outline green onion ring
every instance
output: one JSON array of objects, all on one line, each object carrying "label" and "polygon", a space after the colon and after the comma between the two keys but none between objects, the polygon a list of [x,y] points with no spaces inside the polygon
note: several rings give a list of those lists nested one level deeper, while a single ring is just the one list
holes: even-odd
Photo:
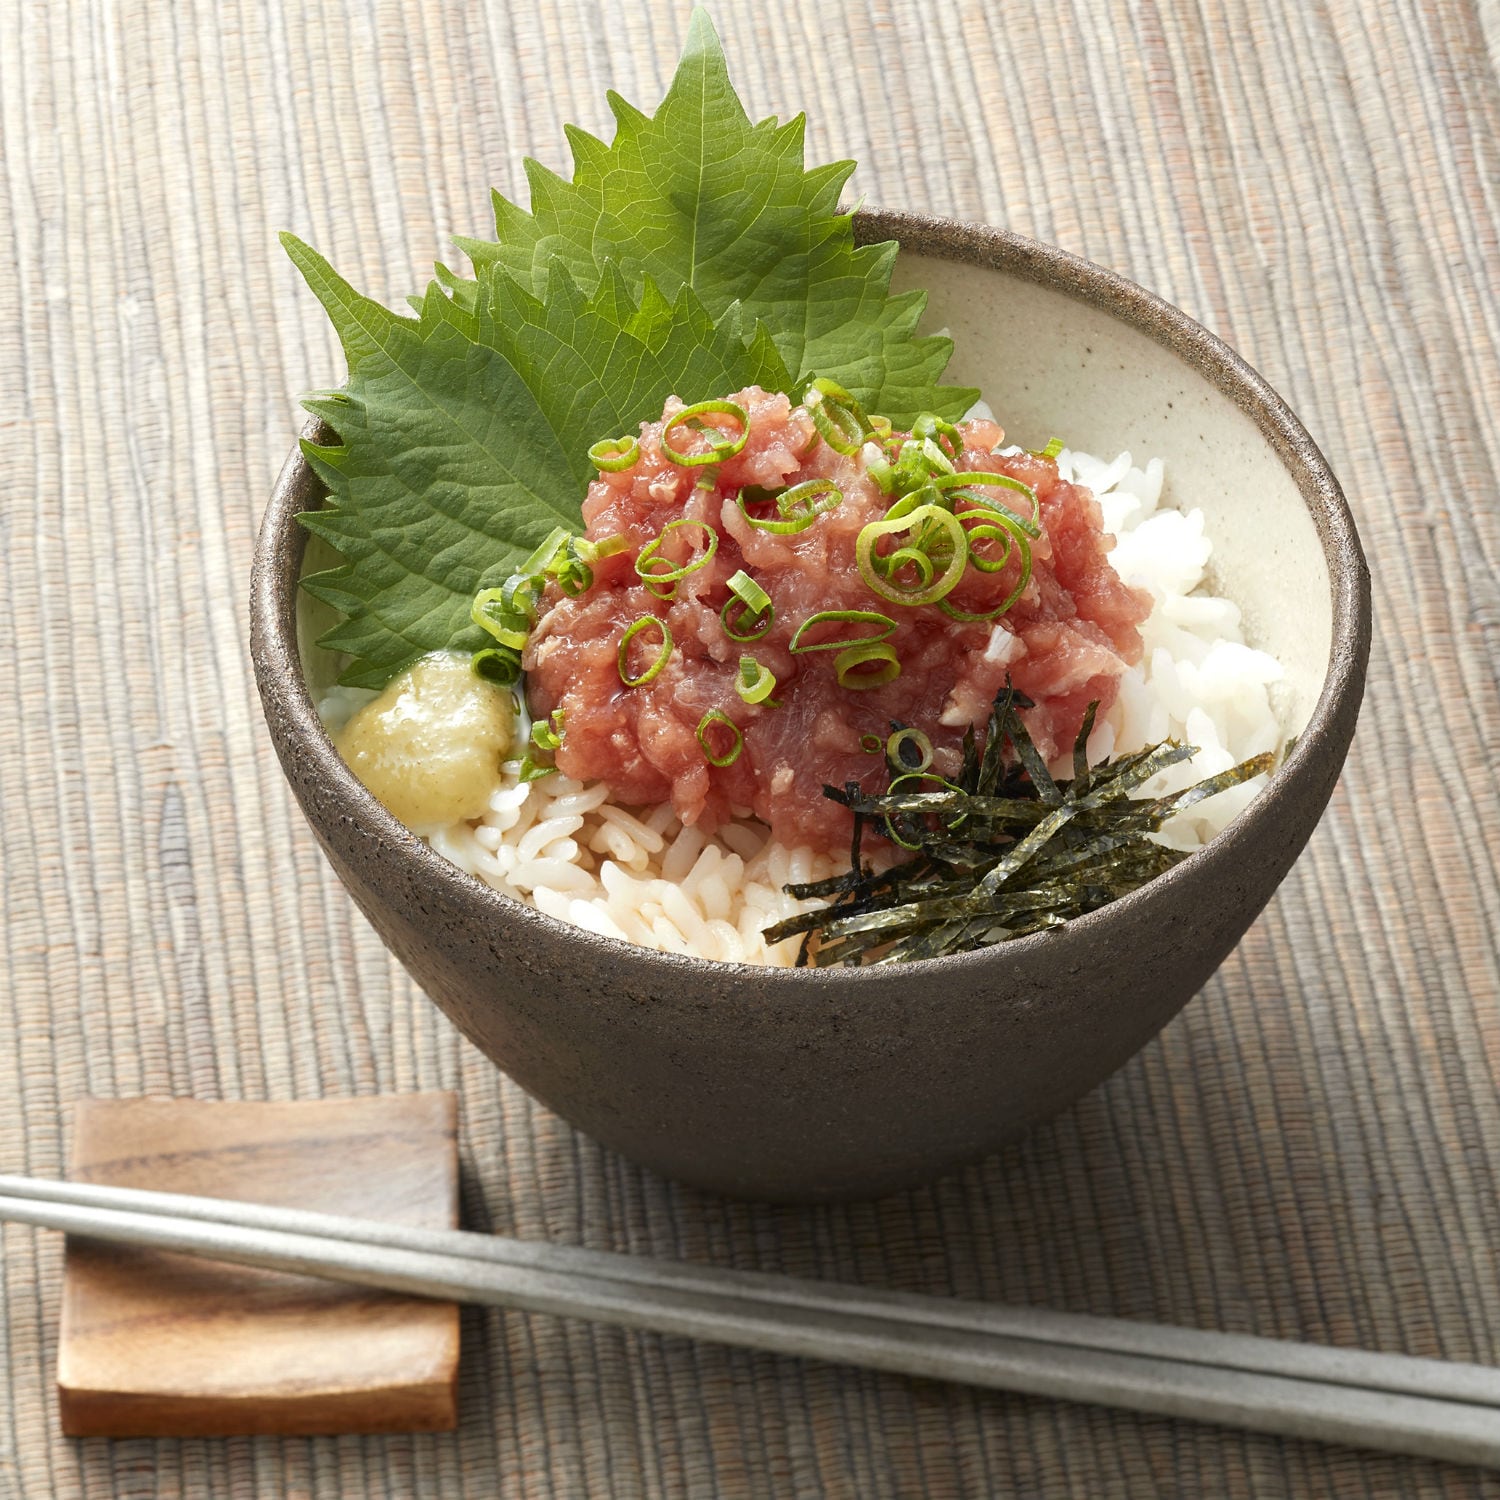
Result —
[{"label": "green onion ring", "polygon": [[[969,563],[979,572],[990,574],[1002,571],[1009,562],[1013,552],[1021,540],[1009,529],[989,521],[968,529],[967,533],[970,550]],[[997,559],[984,558],[976,549],[977,543],[996,539],[1003,543],[1003,551]]]},{"label": "green onion ring", "polygon": [[524,648],[535,619],[534,607],[528,603],[520,605],[514,603],[512,585],[520,581],[539,588],[541,579],[512,578],[504,587],[481,590],[476,596],[471,607],[471,619],[504,646],[517,650]]},{"label": "green onion ring", "polygon": [[[670,628],[665,620],[653,614],[647,614],[636,619],[623,633],[617,649],[617,668],[622,683],[628,687],[636,687],[650,682],[661,672],[672,653],[674,643]],[[632,677],[628,671],[628,652],[630,643],[635,635],[654,624],[660,629],[663,638],[657,655],[642,674]]]},{"label": "green onion ring", "polygon": [[522,673],[519,650],[504,646],[482,648],[471,656],[471,668],[478,677],[502,686],[510,686],[519,681]]},{"label": "green onion ring", "polygon": [[594,582],[594,574],[592,568],[580,558],[575,555],[568,558],[564,566],[558,569],[554,576],[562,592],[569,597],[577,597],[588,590]]},{"label": "green onion ring", "polygon": [[863,445],[862,452],[867,475],[874,481],[884,494],[891,494],[895,486],[895,470],[887,460],[879,445],[873,442],[868,442]]},{"label": "green onion ring", "polygon": [[[967,537],[962,525],[952,513],[936,505],[924,505],[905,516],[871,521],[864,526],[856,541],[856,560],[861,576],[869,588],[881,598],[910,607],[934,603],[947,595],[960,579],[967,563],[968,553]],[[885,559],[878,559],[873,549],[883,536],[916,531],[929,523],[938,527],[951,547],[951,555],[941,575],[935,581],[925,582],[915,591],[904,591],[890,583],[882,574]],[[930,550],[920,549],[930,558]]]},{"label": "green onion ring", "polygon": [[[722,768],[733,764],[739,757],[743,747],[743,735],[732,719],[718,710],[710,710],[700,721],[696,732],[697,738],[706,760],[715,767]],[[716,756],[711,749],[708,736],[713,727],[723,725],[733,734],[733,746],[723,756]]]},{"label": "green onion ring", "polygon": [[[912,727],[905,727],[896,731],[886,740],[884,748],[888,761],[894,766],[900,767],[903,772],[913,774],[924,772],[931,766],[933,758],[933,746],[928,736],[920,730]],[[915,764],[909,763],[904,754],[906,746],[913,746],[917,750],[918,760]]]},{"label": "green onion ring", "polygon": [[[931,584],[936,568],[931,558],[920,547],[914,546],[899,549],[880,560],[881,569],[887,579],[902,572],[908,566],[915,567],[919,580],[913,590],[902,590],[902,592],[920,592]],[[892,586],[900,588],[899,583]]]},{"label": "green onion ring", "polygon": [[1054,460],[1059,456],[1066,446],[1062,439],[1054,437],[1035,455],[1041,458]]},{"label": "green onion ring", "polygon": [[617,533],[596,542],[585,537],[576,539],[576,549],[579,556],[587,563],[593,563],[627,550],[628,540],[623,533]]},{"label": "green onion ring", "polygon": [[939,601],[938,607],[940,611],[957,622],[966,624],[981,623],[994,619],[1005,612],[1014,601],[1015,595],[990,610],[979,612],[971,612],[960,609],[948,600]]},{"label": "green onion ring", "polygon": [[846,456],[855,456],[873,431],[857,401],[845,388],[830,379],[818,378],[811,383],[803,397],[803,404],[811,416],[818,433],[831,448]]},{"label": "green onion ring", "polygon": [[933,475],[953,475],[956,471],[955,464],[939,443],[931,437],[921,440],[920,451],[924,462]]},{"label": "green onion ring", "polygon": [[[727,400],[708,400],[685,408],[674,415],[663,427],[660,442],[664,454],[671,462],[683,466],[693,467],[719,463],[739,453],[745,446],[748,439],[749,421],[746,409]],[[672,447],[667,437],[677,425],[694,418],[713,414],[729,415],[738,419],[742,429],[736,438],[726,438],[721,433],[717,441],[711,439],[708,453],[691,455],[680,452]]]},{"label": "green onion ring", "polygon": [[736,681],[736,690],[743,701],[752,705],[758,704],[768,699],[775,689],[777,682],[776,676],[753,656],[745,655],[740,658],[739,670]]},{"label": "green onion ring", "polygon": [[[895,777],[889,783],[888,794],[896,792],[903,784],[911,782],[935,783],[942,788],[962,794],[963,789],[951,781],[929,770],[904,773]],[[910,843],[896,833],[888,815],[886,819],[887,835],[894,843],[909,850],[915,850],[921,847],[920,843]],[[957,829],[967,819],[968,813],[959,815],[953,822],[943,825],[950,831]],[[941,817],[941,812],[934,815]]]},{"label": "green onion ring", "polygon": [[[920,414],[912,426],[912,436],[923,441],[932,441],[947,458],[957,461],[964,451],[964,439],[959,427],[929,412]],[[942,443],[945,438],[949,444],[950,448],[943,448]]]},{"label": "green onion ring", "polygon": [[882,753],[884,746],[878,735],[867,733],[860,737],[860,748],[863,752],[871,754]]},{"label": "green onion ring", "polygon": [[1003,474],[974,471],[961,471],[951,475],[937,476],[931,482],[938,490],[955,490],[961,486],[965,492],[963,497],[994,510],[1000,509],[995,501],[985,496],[967,493],[969,486],[1006,488],[1024,495],[1031,504],[1031,518],[1016,517],[1020,525],[1034,538],[1040,536],[1040,499],[1033,487]]},{"label": "green onion ring", "polygon": [[843,492],[833,480],[815,479],[801,483],[782,492],[776,499],[777,511],[783,519],[800,521],[806,516],[806,524],[810,524],[812,520],[837,508],[843,501]]},{"label": "green onion ring", "polygon": [[1019,599],[1029,584],[1032,574],[1032,555],[1029,545],[1021,538],[1017,538],[1020,556],[1020,575],[1010,594],[996,608],[980,613],[972,613],[960,610],[945,598],[938,603],[941,611],[961,623],[977,623],[994,618],[1010,609]]},{"label": "green onion ring", "polygon": [[[644,547],[635,561],[635,572],[648,584],[673,583],[706,566],[716,553],[719,540],[717,530],[705,522],[688,518],[678,518],[666,524],[659,535]],[[705,548],[699,555],[680,567],[673,567],[670,561],[658,551],[666,539],[668,533],[683,527],[697,527],[706,534]],[[666,571],[655,568],[655,563],[667,563]]]},{"label": "green onion ring", "polygon": [[569,532],[563,527],[555,527],[521,566],[518,572],[523,576],[549,576],[556,565],[559,554],[565,551],[572,538]]},{"label": "green onion ring", "polygon": [[[720,616],[725,633],[733,640],[744,643],[758,640],[768,632],[773,622],[775,613],[774,603],[764,589],[747,573],[741,568],[727,582],[731,597],[724,604]],[[737,601],[741,608],[731,621],[730,613]]]},{"label": "green onion ring", "polygon": [[774,535],[790,535],[797,534],[809,528],[817,518],[817,512],[802,512],[793,517],[785,519],[760,518],[751,515],[747,508],[744,492],[742,490],[737,497],[737,502],[744,518],[751,527]]},{"label": "green onion ring", "polygon": [[535,761],[529,748],[521,762],[518,779],[522,783],[528,783],[556,773],[556,766]]},{"label": "green onion ring", "polygon": [[561,746],[564,711],[559,709],[553,711],[548,720],[540,720],[533,723],[530,736],[530,743],[542,752],[554,752]]},{"label": "green onion ring", "polygon": [[921,506],[928,504],[948,508],[951,502],[944,494],[931,485],[925,484],[901,494],[886,510],[884,518],[888,520],[908,515]]},{"label": "green onion ring", "polygon": [[[825,650],[841,650],[851,646],[880,642],[892,635],[898,627],[896,621],[881,612],[861,610],[820,611],[809,616],[798,626],[787,648],[790,652],[799,654]],[[835,623],[868,624],[880,627],[877,634],[828,640],[809,644],[802,644],[804,634],[818,625]]]},{"label": "green onion ring", "polygon": [[870,642],[845,648],[834,659],[835,672],[840,686],[853,691],[865,691],[884,685],[900,675],[901,664],[894,650],[886,643]]},{"label": "green onion ring", "polygon": [[633,467],[639,456],[639,443],[637,438],[628,435],[623,437],[604,439],[589,447],[587,456],[590,463],[602,472],[618,472]]}]

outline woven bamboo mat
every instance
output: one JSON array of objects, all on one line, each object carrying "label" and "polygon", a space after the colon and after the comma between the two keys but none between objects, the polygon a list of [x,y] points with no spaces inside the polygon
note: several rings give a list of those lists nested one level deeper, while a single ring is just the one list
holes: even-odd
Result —
[{"label": "woven bamboo mat", "polygon": [[[650,1180],[537,1109],[466,1046],[391,961],[330,875],[285,791],[258,716],[246,653],[246,582],[255,528],[306,388],[342,377],[330,333],[272,240],[282,226],[303,233],[361,286],[396,302],[455,233],[483,228],[489,184],[518,193],[525,153],[564,170],[563,121],[606,131],[605,87],[654,106],[685,27],[686,5],[574,0],[202,0],[0,1],[0,571],[8,639],[0,654],[0,948],[7,1011],[0,1049],[0,1164],[40,1174],[62,1169],[68,1103],[81,1093],[287,1098],[437,1087],[461,1089],[468,1223],[603,1247],[1462,1359],[1500,1361],[1500,1028],[1497,749],[1500,739],[1500,242],[1499,10],[1485,0],[1005,0],[1005,4],[722,0],[713,7],[754,114],[812,112],[811,157],[856,156],[869,201],[1003,223],[1117,268],[1181,305],[1244,352],[1299,411],[1344,481],[1374,567],[1377,636],[1365,716],[1340,792],[1281,895],[1197,1002],[1122,1073],[1067,1115],[984,1167],[876,1206],[810,1212],[724,1204]],[[0,1307],[0,1496],[763,1497],[1500,1495],[1500,1476],[500,1314],[468,1318],[461,1431],[441,1438],[71,1443],[59,1437],[52,1396],[61,1257],[57,1239],[5,1229]]]}]

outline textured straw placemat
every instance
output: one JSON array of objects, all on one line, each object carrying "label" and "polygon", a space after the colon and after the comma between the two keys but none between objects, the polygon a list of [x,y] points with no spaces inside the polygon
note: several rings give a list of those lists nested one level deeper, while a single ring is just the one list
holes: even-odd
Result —
[{"label": "textured straw placemat", "polygon": [[[1485,0],[1008,0],[1002,4],[724,0],[713,7],[754,113],[810,111],[812,157],[858,156],[856,188],[873,202],[1000,222],[1109,264],[1179,303],[1245,353],[1302,415],[1344,481],[1374,567],[1377,638],[1365,715],[1341,790],[1282,894],[1200,999],[1108,1086],[986,1167],[876,1206],[808,1212],[724,1204],[651,1181],[535,1108],[462,1042],[389,959],[330,874],[284,790],[255,706],[245,644],[247,571],[259,512],[295,429],[297,393],[342,378],[329,330],[272,239],[282,226],[303,233],[361,286],[396,302],[454,233],[484,227],[488,184],[519,192],[524,153],[564,169],[563,121],[606,130],[605,87],[654,106],[676,55],[687,6],[575,0],[0,1],[0,577],[8,639],[0,654],[0,951],[7,1011],[0,1049],[0,1161],[8,1171],[60,1172],[69,1101],[83,1093],[281,1098],[451,1087],[461,1090],[468,1223],[589,1245],[1462,1359],[1500,1361],[1500,1027],[1497,761],[1500,641],[1500,253],[1496,225],[1500,14]],[[57,1239],[6,1228],[0,1306],[0,1496],[612,1496],[1500,1496],[1500,1476],[500,1314],[467,1317],[462,1430],[443,1438],[77,1443],[60,1438],[52,1394],[61,1256]]]}]

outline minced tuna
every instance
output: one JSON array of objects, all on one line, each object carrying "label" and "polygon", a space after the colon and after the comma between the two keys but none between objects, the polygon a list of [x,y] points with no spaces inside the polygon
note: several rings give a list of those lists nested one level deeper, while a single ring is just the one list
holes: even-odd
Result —
[{"label": "minced tuna", "polygon": [[[931,739],[934,771],[957,770],[965,729],[983,730],[994,697],[1007,678],[1036,704],[1024,716],[1042,755],[1052,760],[1069,751],[1090,701],[1112,704],[1119,675],[1142,656],[1138,627],[1150,611],[1150,597],[1125,585],[1111,566],[1098,506],[1088,490],[1062,480],[1052,459],[1001,447],[1003,433],[991,420],[964,422],[958,470],[1000,472],[1031,486],[1039,501],[1042,535],[1032,543],[1032,579],[1014,605],[995,619],[963,623],[933,604],[909,606],[878,597],[857,569],[855,545],[862,528],[884,516],[892,501],[867,472],[865,451],[845,456],[820,439],[808,409],[752,387],[731,399],[749,414],[743,449],[713,467],[681,465],[664,454],[661,437],[683,405],[669,399],[661,421],[643,425],[635,462],[592,483],[583,510],[590,540],[624,536],[625,549],[596,563],[593,585],[574,598],[551,587],[524,656],[529,707],[538,720],[562,709],[558,769],[582,781],[603,780],[616,804],[647,806],[670,802],[683,823],[710,829],[747,809],[770,825],[777,841],[828,851],[848,848],[848,811],[823,797],[823,786],[886,778],[883,759],[866,748],[905,724]],[[899,676],[876,687],[841,685],[832,650],[792,654],[793,632],[813,613],[839,610],[879,611],[897,622],[886,642],[900,663]],[[815,480],[833,480],[843,499],[800,532],[783,536],[753,527],[738,497]],[[674,647],[658,675],[637,687],[622,682],[619,645],[629,625],[649,614],[667,623]],[[731,639],[721,617],[731,576],[745,571],[775,604],[772,628],[751,644]],[[658,597],[635,570],[639,554],[679,517],[704,524],[674,532],[661,549],[678,566],[705,551],[710,527],[719,541],[711,560],[676,581],[670,598]],[[969,566],[944,602],[961,613],[982,614],[1010,595],[1021,574],[1018,556],[996,573]],[[744,741],[731,765],[711,765],[699,729],[711,712],[733,721]],[[737,689],[746,654],[776,676],[771,701],[747,704]],[[662,637],[653,625],[627,647],[627,673],[640,676]],[[730,732],[716,723],[707,744],[718,753]],[[710,416],[725,434],[739,432],[734,418]],[[688,430],[679,425],[668,439],[680,453]],[[1019,494],[997,491],[1001,498],[1030,513]],[[766,503],[750,499],[749,514],[766,513]]]}]

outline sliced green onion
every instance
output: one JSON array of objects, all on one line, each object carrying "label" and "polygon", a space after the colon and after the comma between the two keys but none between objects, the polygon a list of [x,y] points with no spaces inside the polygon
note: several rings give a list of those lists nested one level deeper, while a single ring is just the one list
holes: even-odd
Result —
[{"label": "sliced green onion", "polygon": [[[747,490],[742,490],[737,497],[737,502],[746,522],[754,528],[774,535],[790,535],[797,534],[809,528],[817,518],[819,511],[813,510],[802,511],[788,518],[764,518],[751,515],[747,507]],[[748,503],[763,503],[768,497],[750,493]],[[779,505],[780,497],[776,497]]]},{"label": "sliced green onion", "polygon": [[530,743],[540,751],[551,753],[556,751],[561,745],[565,711],[561,709],[554,709],[548,720],[540,720],[533,723],[530,735]]},{"label": "sliced green onion", "polygon": [[528,783],[556,773],[557,766],[534,759],[529,747],[522,760],[518,778],[521,783]]},{"label": "sliced green onion", "polygon": [[[985,573],[995,573],[1003,570],[1017,545],[1025,545],[1009,528],[986,521],[967,530],[970,552],[969,561],[976,570]],[[976,550],[978,543],[998,539],[1003,545],[1003,550],[998,558],[989,558],[982,555]],[[971,513],[966,513],[961,519],[966,519]]]},{"label": "sliced green onion", "polygon": [[[885,639],[897,630],[897,622],[881,612],[858,610],[820,611],[808,617],[799,625],[788,646],[789,652],[804,653],[825,650],[841,650],[850,646],[874,643]],[[803,638],[806,633],[819,625],[836,623],[867,624],[879,627],[876,633],[849,638],[842,637],[804,644]]]},{"label": "sliced green onion", "polygon": [[961,623],[976,623],[994,618],[1010,609],[1019,599],[1029,584],[1032,574],[1032,555],[1030,547],[1024,537],[1016,536],[1015,540],[1019,554],[1020,566],[1019,576],[1011,592],[1001,603],[990,610],[978,613],[966,612],[956,607],[946,598],[939,602],[939,608],[950,617]]},{"label": "sliced green onion", "polygon": [[[721,610],[721,622],[726,633],[731,639],[741,642],[757,641],[768,632],[774,619],[774,604],[767,592],[745,570],[738,570],[728,581],[727,586],[731,595]],[[737,602],[740,608],[731,616]]]},{"label": "sliced green onion", "polygon": [[953,461],[937,441],[932,438],[921,439],[920,451],[922,458],[932,475],[953,475],[956,471]]},{"label": "sliced green onion", "polygon": [[[733,764],[740,756],[743,746],[743,734],[730,718],[719,710],[710,710],[700,721],[695,733],[706,760],[713,766],[721,768]],[[709,735],[717,726],[727,729],[732,736],[732,745],[723,755],[716,755],[711,747]]]},{"label": "sliced green onion", "polygon": [[[935,783],[943,789],[963,794],[963,789],[945,778],[928,770],[910,772],[894,777],[889,784],[887,795],[894,794],[904,785],[912,782],[923,783]],[[915,851],[921,848],[921,841],[910,842],[897,831],[893,817],[888,815],[885,819],[887,834],[891,841],[904,848]],[[955,830],[968,814],[964,814],[956,821],[946,826]],[[937,816],[942,817],[940,811]]]},{"label": "sliced green onion", "polygon": [[[679,518],[668,523],[659,534],[639,554],[635,563],[635,571],[649,586],[675,582],[706,566],[716,553],[719,539],[717,531],[708,523],[688,518]],[[697,527],[705,534],[704,550],[685,564],[675,567],[660,551],[670,532],[687,527]],[[657,563],[666,564],[665,569],[656,568]]]},{"label": "sliced green onion", "polygon": [[814,380],[804,394],[803,403],[809,413],[820,436],[836,451],[847,456],[856,454],[873,431],[857,401],[845,388],[830,379],[820,378]]},{"label": "sliced green onion", "polygon": [[517,571],[522,577],[542,575],[554,564],[558,554],[571,540],[570,534],[564,527],[555,527],[539,545]]},{"label": "sliced green onion", "polygon": [[[937,505],[922,505],[909,514],[868,522],[856,539],[856,562],[866,585],[883,600],[912,607],[934,603],[946,596],[958,582],[968,561],[967,533],[955,515]],[[897,550],[888,558],[879,557],[874,549],[881,538],[905,532],[914,533],[912,544]],[[920,581],[915,589],[902,588],[892,576],[909,565],[915,565]],[[934,579],[932,575],[944,552],[948,553],[942,573]]]},{"label": "sliced green onion", "polygon": [[893,493],[895,482],[895,470],[888,461],[883,450],[879,444],[873,441],[867,441],[863,446],[861,452],[867,474],[885,494]]},{"label": "sliced green onion", "polygon": [[592,563],[625,551],[629,545],[627,537],[622,533],[616,533],[608,537],[595,541],[584,538],[575,539],[575,549],[585,562]]},{"label": "sliced green onion", "polygon": [[900,675],[901,665],[893,649],[885,643],[870,642],[864,644],[851,646],[841,651],[834,661],[835,672],[840,686],[850,690],[863,691],[884,685]]},{"label": "sliced green onion", "polygon": [[491,588],[478,592],[471,606],[471,619],[499,642],[501,646],[518,651],[525,646],[533,623],[532,613],[511,605],[504,588]]},{"label": "sliced green onion", "polygon": [[519,681],[521,674],[521,659],[518,650],[507,646],[484,648],[474,653],[471,659],[471,668],[476,675],[488,681],[504,686],[510,686]]},{"label": "sliced green onion", "polygon": [[590,447],[587,456],[592,465],[604,472],[617,472],[633,467],[639,456],[639,443],[637,437],[627,436],[601,440]]},{"label": "sliced green onion", "polygon": [[504,646],[520,651],[535,623],[539,599],[549,580],[556,581],[563,593],[575,597],[589,589],[595,581],[591,563],[625,550],[627,538],[618,534],[596,542],[569,534],[563,527],[554,528],[517,571],[511,574],[500,587],[479,591],[471,606],[471,618]]},{"label": "sliced green onion", "polygon": [[[665,620],[655,615],[648,614],[637,618],[623,633],[617,649],[617,666],[621,682],[628,687],[636,687],[652,681],[661,672],[672,653],[674,643],[670,629]],[[628,655],[631,642],[635,636],[652,625],[660,629],[662,637],[658,653],[643,673],[632,677],[628,669]]]},{"label": "sliced green onion", "polygon": [[912,427],[912,436],[925,442],[933,442],[945,458],[955,461],[962,455],[965,446],[963,435],[957,426],[928,411],[919,415]]},{"label": "sliced green onion", "polygon": [[909,775],[926,771],[932,763],[933,747],[928,736],[920,730],[910,727],[903,727],[892,734],[885,743],[885,752],[890,763]]},{"label": "sliced green onion", "polygon": [[775,675],[754,657],[746,655],[741,657],[736,683],[736,690],[743,701],[752,705],[761,703],[769,698],[778,683]]},{"label": "sliced green onion", "polygon": [[979,612],[969,612],[959,608],[946,599],[939,602],[938,607],[940,611],[959,623],[980,623],[994,619],[1005,612],[1019,595],[1013,593],[1006,601],[988,610]]},{"label": "sliced green onion", "polygon": [[778,513],[785,519],[810,523],[820,515],[828,513],[839,506],[844,498],[841,489],[832,480],[816,479],[801,483],[782,492],[776,499]]},{"label": "sliced green onion", "polygon": [[[723,400],[708,400],[685,408],[673,416],[663,427],[660,441],[663,452],[670,461],[679,465],[693,467],[719,463],[739,453],[747,443],[749,426],[747,410],[735,403]],[[739,421],[741,429],[737,437],[725,437],[720,429],[709,423],[701,424],[699,430],[706,434],[711,432],[715,435],[709,439],[709,451],[701,454],[686,454],[674,448],[669,441],[669,435],[675,427],[702,417],[715,414],[730,415]]]},{"label": "sliced green onion", "polygon": [[936,569],[932,560],[919,546],[898,549],[881,560],[888,579],[898,578],[909,569],[915,570],[916,582],[913,588],[899,584],[895,585],[904,592],[918,592],[926,589],[930,584]]},{"label": "sliced green onion", "polygon": [[577,551],[575,543],[570,539],[568,549],[560,562],[548,571],[555,579],[563,593],[569,597],[576,597],[587,591],[594,582],[593,570]]},{"label": "sliced green onion", "polygon": [[717,488],[719,473],[718,466],[705,467],[695,486],[698,490],[712,491]]},{"label": "sliced green onion", "polygon": [[1056,459],[1065,448],[1065,443],[1061,438],[1053,437],[1048,442],[1043,449],[1039,450],[1037,456],[1046,459]]},{"label": "sliced green onion", "polygon": [[860,737],[860,748],[863,752],[873,754],[882,752],[884,746],[878,735],[867,733]]},{"label": "sliced green onion", "polygon": [[[1032,538],[1040,535],[1040,505],[1038,496],[1032,487],[1007,475],[975,471],[962,471],[949,476],[937,476],[930,482],[939,490],[957,491],[962,486],[962,497],[993,510],[998,508],[995,501],[985,496],[969,493],[970,486],[1006,488],[1024,495],[1031,505],[1031,518],[1015,517]],[[955,492],[951,498],[960,498]],[[1006,512],[1014,517],[1015,512]]]},{"label": "sliced green onion", "polygon": [[[952,472],[953,466],[933,443],[930,450],[926,442],[912,437],[892,442],[893,488],[898,495],[905,495],[928,484],[935,472]],[[941,462],[934,464],[931,454],[935,452]]]}]

